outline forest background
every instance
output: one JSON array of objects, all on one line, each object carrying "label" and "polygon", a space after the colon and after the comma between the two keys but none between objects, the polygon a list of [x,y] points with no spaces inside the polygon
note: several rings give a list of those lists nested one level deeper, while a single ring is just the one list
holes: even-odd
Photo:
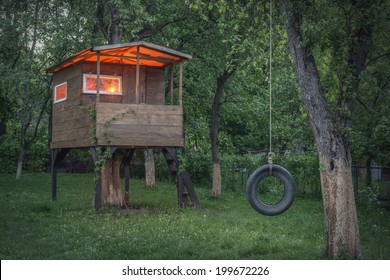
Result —
[{"label": "forest background", "polygon": [[[145,40],[190,54],[194,60],[184,64],[183,91],[183,103],[185,115],[185,146],[180,155],[182,166],[188,170],[196,187],[209,188],[211,193],[213,162],[221,163],[222,191],[242,191],[248,174],[265,162],[269,143],[269,23],[269,1],[236,1],[216,0],[212,1],[104,0],[91,1],[71,0],[32,0],[20,1],[2,0],[0,8],[0,69],[2,80],[0,87],[0,167],[1,173],[15,173],[18,178],[22,176],[22,170],[30,172],[47,172],[50,168],[50,124],[52,89],[51,78],[46,69],[82,49],[106,44],[117,35],[124,41]],[[381,170],[385,179],[390,161],[390,92],[389,88],[390,64],[389,1],[316,1],[295,1],[301,16],[300,29],[304,46],[314,58],[330,111],[335,118],[349,122],[341,131],[348,141],[356,177],[355,191],[358,199],[367,202],[379,198],[388,199],[390,194],[388,182],[376,182],[373,170]],[[280,2],[276,0],[273,21],[272,68],[273,106],[273,149],[277,156],[274,160],[289,169],[297,183],[298,195],[321,198],[320,171],[317,149],[292,60],[287,46],[288,38],[285,13]],[[93,171],[93,165],[88,150],[76,150],[69,156],[73,159],[64,168],[68,171]],[[156,151],[156,177],[162,181],[170,177],[162,156]],[[357,87],[351,61],[360,61],[353,56],[356,44],[364,48],[356,51],[366,54],[359,69]],[[143,177],[143,153],[137,153],[139,159],[133,162],[132,176]]]}]

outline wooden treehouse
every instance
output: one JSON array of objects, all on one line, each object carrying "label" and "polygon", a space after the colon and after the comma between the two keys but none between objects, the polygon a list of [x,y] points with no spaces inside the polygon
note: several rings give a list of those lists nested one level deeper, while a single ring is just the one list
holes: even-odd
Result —
[{"label": "wooden treehouse", "polygon": [[[56,200],[57,182],[56,175],[58,163],[66,156],[70,149],[90,147],[95,162],[99,161],[99,149],[109,151],[112,155],[116,152],[122,152],[125,169],[125,201],[129,200],[129,164],[135,148],[161,148],[177,186],[179,205],[183,205],[189,198],[197,208],[199,203],[190,181],[188,172],[178,173],[178,161],[175,150],[184,145],[182,94],[182,62],[192,59],[190,55],[150,43],[140,41],[138,42],[100,46],[87,49],[77,53],[47,70],[53,75],[52,134],[50,146],[52,153],[52,199]],[[102,187],[101,172],[98,171],[95,193],[95,209],[100,209],[102,205],[101,197]],[[174,66],[178,67],[178,78],[174,74]],[[173,87],[175,79],[179,89]]]}]

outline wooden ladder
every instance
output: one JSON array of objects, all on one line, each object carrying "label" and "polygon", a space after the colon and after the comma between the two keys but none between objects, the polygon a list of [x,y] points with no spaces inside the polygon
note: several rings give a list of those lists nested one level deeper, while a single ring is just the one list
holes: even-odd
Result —
[{"label": "wooden ladder", "polygon": [[177,186],[178,194],[178,202],[180,207],[182,207],[189,204],[189,198],[196,209],[200,209],[200,204],[192,184],[191,182],[189,173],[186,170],[179,172],[179,161],[177,155],[176,148],[165,147],[167,148],[161,148],[174,181]]}]

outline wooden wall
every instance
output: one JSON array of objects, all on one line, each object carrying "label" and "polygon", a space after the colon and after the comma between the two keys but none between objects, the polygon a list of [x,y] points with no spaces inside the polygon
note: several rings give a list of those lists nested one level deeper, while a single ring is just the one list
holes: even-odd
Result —
[{"label": "wooden wall", "polygon": [[[103,94],[100,95],[100,102],[136,104],[135,94],[136,74],[136,67],[134,66],[113,64],[101,64],[101,75],[117,75],[122,77],[122,96],[114,96]],[[156,104],[165,104],[164,68],[140,67],[139,96],[139,103]],[[96,63],[85,62],[82,67],[82,72],[87,73],[96,74]],[[96,95],[92,94],[83,94],[82,99],[83,104],[95,103]]]},{"label": "wooden wall", "polygon": [[184,143],[183,130],[183,114],[182,107],[178,106],[153,105],[143,104],[126,104],[104,103],[97,103],[96,111],[97,115],[96,124],[96,134],[99,145],[106,145],[110,143],[115,146],[142,147],[166,147],[170,146],[177,147],[182,147]]},{"label": "wooden wall", "polygon": [[[101,64],[101,75],[117,75],[122,77],[122,95],[112,95],[100,94],[100,101],[97,105],[97,137],[100,145],[107,144],[103,136],[107,132],[104,123],[119,113],[132,109],[136,114],[128,114],[108,129],[115,141],[111,145],[130,146],[154,146],[158,147],[169,146],[183,146],[183,125],[182,108],[175,106],[165,106],[164,68],[140,68],[140,103],[152,104],[148,106],[142,104],[138,106],[120,106],[120,104],[135,104],[135,86],[136,66],[109,64]],[[88,113],[88,105],[96,103],[96,94],[83,94],[83,73],[90,74],[96,74],[96,63],[81,62],[65,68],[53,74],[53,86],[67,81],[67,97],[65,101],[53,104],[53,115],[51,148],[87,147],[93,144],[93,135],[91,135],[91,128],[94,124]]]},{"label": "wooden wall", "polygon": [[89,119],[87,111],[80,108],[80,100],[82,84],[82,77],[81,64],[79,63],[68,67],[54,74],[53,79],[53,86],[60,84],[66,81],[67,83],[67,100],[53,104],[52,123],[52,135],[51,148],[85,147],[90,146],[89,130],[93,122]]}]

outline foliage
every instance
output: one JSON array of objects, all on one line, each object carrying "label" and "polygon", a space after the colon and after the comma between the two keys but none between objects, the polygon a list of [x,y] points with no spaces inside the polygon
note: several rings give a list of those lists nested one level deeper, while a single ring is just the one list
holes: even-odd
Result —
[{"label": "foliage", "polygon": [[[12,121],[7,121],[7,133],[1,137],[0,146],[0,170],[5,173],[14,173],[16,169],[18,157],[20,146],[20,140],[18,136],[20,132],[20,126],[16,123]],[[34,171],[38,172],[42,171],[46,171],[49,164],[50,158],[50,154],[48,146],[48,138],[47,129],[40,129],[37,140],[33,142],[31,146],[26,155],[26,159],[25,166],[26,171]]]},{"label": "foliage", "polygon": [[[102,29],[107,30],[114,19],[109,10],[113,2],[118,9],[122,41],[131,41],[136,37],[192,54],[193,60],[184,64],[183,102],[185,115],[185,146],[181,156],[181,166],[189,171],[192,179],[197,185],[208,187],[211,183],[210,114],[217,77],[226,69],[235,65],[240,65],[226,86],[220,114],[219,140],[224,188],[239,191],[248,174],[255,168],[265,162],[265,157],[242,154],[253,151],[264,151],[268,149],[269,51],[269,1],[225,1],[221,0],[167,1],[155,0],[145,1],[113,0],[105,1],[46,0],[42,1],[2,1],[0,24],[0,71],[2,78],[0,89],[0,121],[7,124],[7,132],[0,139],[0,169],[9,172],[16,168],[18,154],[21,146],[23,126],[31,115],[31,124],[26,134],[27,140],[32,139],[34,126],[49,91],[50,76],[45,73],[46,68],[85,48],[106,43],[107,38],[99,29],[98,11],[101,7],[101,23],[109,24]],[[347,1],[343,2],[318,0],[314,1],[297,1],[304,14],[302,25],[305,41],[315,57],[321,79],[327,89],[326,93],[330,108],[335,114],[352,117],[352,127],[343,131],[350,141],[353,160],[360,164],[368,160],[384,165],[388,164],[390,130],[389,93],[389,26],[388,21],[389,1]],[[275,2],[273,21],[273,149],[280,155],[276,160],[289,169],[297,182],[299,193],[318,196],[318,163],[313,139],[306,113],[302,106],[300,91],[286,46],[285,16]],[[372,24],[373,34],[366,65],[362,72],[353,112],[347,107],[338,108],[338,94],[352,86],[352,77],[348,74],[348,50],[355,45],[354,33],[362,23]],[[49,111],[45,106],[37,137],[26,156],[25,168],[32,171],[43,171],[49,161],[47,128]],[[171,180],[164,159],[159,155],[157,159],[157,177]],[[91,157],[87,151],[82,157]]]}]

